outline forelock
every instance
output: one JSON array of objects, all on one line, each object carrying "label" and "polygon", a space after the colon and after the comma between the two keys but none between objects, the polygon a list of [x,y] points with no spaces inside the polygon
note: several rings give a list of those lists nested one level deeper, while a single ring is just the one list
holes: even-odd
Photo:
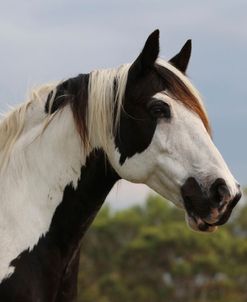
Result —
[{"label": "forelock", "polygon": [[208,133],[211,135],[211,129],[209,120],[203,103],[199,93],[186,76],[177,69],[172,65],[162,59],[158,59],[156,62],[155,69],[165,82],[168,92],[174,99],[178,101],[183,103],[186,108],[197,114],[202,121]]}]

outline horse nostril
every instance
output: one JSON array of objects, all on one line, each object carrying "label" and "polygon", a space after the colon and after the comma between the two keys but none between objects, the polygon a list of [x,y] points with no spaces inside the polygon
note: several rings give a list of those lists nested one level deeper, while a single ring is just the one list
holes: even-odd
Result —
[{"label": "horse nostril", "polygon": [[213,184],[210,189],[211,195],[215,203],[218,204],[223,207],[230,199],[231,196],[228,188],[224,180],[220,178],[218,178]]}]

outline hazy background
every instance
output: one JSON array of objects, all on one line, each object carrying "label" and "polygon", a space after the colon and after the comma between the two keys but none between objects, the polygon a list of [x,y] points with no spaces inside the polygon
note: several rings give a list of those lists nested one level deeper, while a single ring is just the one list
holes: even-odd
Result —
[{"label": "hazy background", "polygon": [[[111,0],[99,1],[29,0],[22,1],[10,0],[0,2],[0,110],[6,111],[9,105],[14,105],[24,100],[27,91],[34,85],[67,78],[96,68],[113,67],[134,60],[142,48],[146,38],[154,29],[159,28],[161,32],[161,56],[168,59],[174,55],[188,38],[192,38],[193,44],[192,57],[188,72],[190,77],[203,96],[213,126],[214,140],[238,180],[243,184],[247,184],[246,160],[247,148],[246,134],[247,130],[247,64],[246,60],[247,50],[247,0],[189,1],[166,1],[162,0],[142,1],[117,1]],[[144,186],[135,186],[121,182],[108,197],[114,207],[123,207],[134,201],[141,202],[148,191]]]}]

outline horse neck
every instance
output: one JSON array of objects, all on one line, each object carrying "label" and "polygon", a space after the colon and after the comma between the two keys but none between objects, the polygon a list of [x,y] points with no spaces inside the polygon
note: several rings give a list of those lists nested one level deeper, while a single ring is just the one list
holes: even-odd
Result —
[{"label": "horse neck", "polygon": [[34,127],[19,138],[13,147],[7,168],[0,176],[0,187],[1,191],[0,204],[0,235],[2,239],[0,243],[0,280],[13,272],[14,268],[9,266],[11,262],[19,256],[23,251],[37,249],[42,239],[50,235],[59,247],[65,251],[71,242],[75,243],[86,229],[96,213],[105,197],[117,179],[116,174],[105,169],[105,159],[103,155],[99,156],[99,151],[91,155],[88,160],[83,152],[81,141],[76,129],[70,107],[61,109],[42,134],[42,125]]}]

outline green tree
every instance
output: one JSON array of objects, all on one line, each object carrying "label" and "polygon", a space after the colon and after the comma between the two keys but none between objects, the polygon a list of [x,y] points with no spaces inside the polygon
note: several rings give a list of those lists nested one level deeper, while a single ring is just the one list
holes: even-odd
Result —
[{"label": "green tree", "polygon": [[246,236],[247,226],[246,221],[247,207],[245,202],[229,225],[220,227],[218,231],[212,234],[197,233],[190,230],[186,225],[183,211],[179,210],[160,197],[151,195],[143,206],[136,206],[113,213],[108,206],[102,209],[83,242],[81,257],[79,280],[79,302],[114,302],[118,301],[139,302],[158,302],[171,301],[178,302],[182,301],[195,302],[247,302],[247,243]]}]

